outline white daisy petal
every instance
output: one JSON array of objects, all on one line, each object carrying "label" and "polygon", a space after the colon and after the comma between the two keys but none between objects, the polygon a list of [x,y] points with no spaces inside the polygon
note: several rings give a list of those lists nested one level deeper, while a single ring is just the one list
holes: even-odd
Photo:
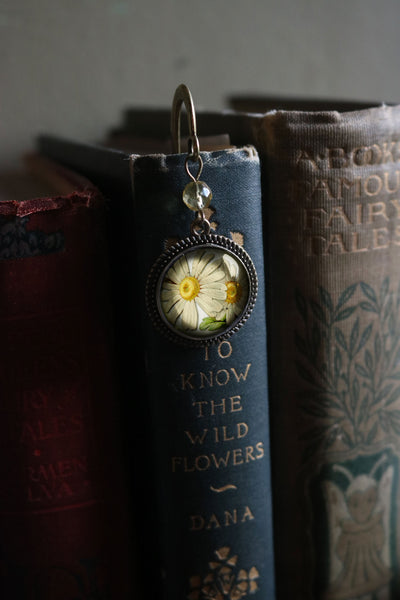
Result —
[{"label": "white daisy petal", "polygon": [[215,316],[217,312],[219,312],[223,306],[223,301],[214,299],[206,295],[199,295],[197,302],[201,309],[206,312],[208,316]]},{"label": "white daisy petal", "polygon": [[237,263],[227,257],[227,255],[224,255],[222,261],[223,259],[223,261],[227,276],[230,279],[235,279],[238,275],[238,271],[239,271]]},{"label": "white daisy petal", "polygon": [[186,303],[181,299],[171,306],[169,310],[166,314],[167,319],[172,323],[176,323],[176,322],[182,313],[183,310]]},{"label": "white daisy petal", "polygon": [[176,295],[172,295],[168,298],[164,298],[166,299],[161,298],[162,305],[164,313],[165,313],[169,312],[174,305],[178,302],[180,301],[180,297]]},{"label": "white daisy petal", "polygon": [[190,301],[185,303],[182,313],[182,324],[184,328],[189,329],[196,329],[198,324],[198,315],[195,301]]},{"label": "white daisy petal", "polygon": [[211,276],[216,273],[218,273],[223,277],[225,276],[225,272],[223,268],[222,264],[220,260],[218,260],[213,262],[206,265],[201,274],[201,278],[207,278],[207,279]]},{"label": "white daisy petal", "polygon": [[225,284],[223,288],[221,287],[213,287],[206,285],[201,288],[201,295],[205,295],[211,298],[213,298],[225,301],[226,299],[226,289]]},{"label": "white daisy petal", "polygon": [[199,251],[195,253],[192,265],[191,272],[197,279],[204,274],[204,270],[207,266],[214,258],[214,254],[207,251]]},{"label": "white daisy petal", "polygon": [[175,283],[179,285],[180,281],[189,274],[189,268],[186,256],[183,256],[173,264],[168,271],[166,277]]}]

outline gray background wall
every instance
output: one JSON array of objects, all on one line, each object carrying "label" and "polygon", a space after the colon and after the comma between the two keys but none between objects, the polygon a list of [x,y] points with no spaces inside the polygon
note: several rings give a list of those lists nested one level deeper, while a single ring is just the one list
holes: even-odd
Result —
[{"label": "gray background wall", "polygon": [[101,138],[106,128],[117,121],[122,110],[133,105],[169,106],[176,86],[183,81],[190,87],[197,106],[211,109],[224,107],[227,95],[238,92],[360,99],[394,102],[400,101],[400,0],[197,0],[145,0],[0,0],[0,171],[17,164],[21,154],[32,146],[36,133],[47,131],[90,141]]}]

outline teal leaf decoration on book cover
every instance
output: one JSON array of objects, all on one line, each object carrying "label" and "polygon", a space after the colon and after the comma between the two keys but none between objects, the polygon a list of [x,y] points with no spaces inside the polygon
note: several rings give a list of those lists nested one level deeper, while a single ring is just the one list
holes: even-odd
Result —
[{"label": "teal leaf decoration on book cover", "polygon": [[[400,411],[394,405],[400,397],[400,321],[399,317],[400,291],[391,289],[389,277],[386,277],[378,290],[365,282],[349,286],[340,294],[336,304],[327,289],[319,287],[319,299],[305,298],[298,289],[295,295],[295,302],[303,327],[295,332],[295,343],[298,354],[296,364],[299,375],[306,385],[305,389],[299,392],[302,411],[312,419],[313,426],[300,436],[307,443],[303,459],[307,460],[317,449],[326,451],[337,442],[342,449],[354,448],[362,444],[369,445],[376,441],[380,433],[400,435]],[[353,300],[358,285],[361,290],[361,299],[358,303]],[[369,320],[361,319],[362,313],[367,313]],[[315,417],[320,419],[316,425]]]}]

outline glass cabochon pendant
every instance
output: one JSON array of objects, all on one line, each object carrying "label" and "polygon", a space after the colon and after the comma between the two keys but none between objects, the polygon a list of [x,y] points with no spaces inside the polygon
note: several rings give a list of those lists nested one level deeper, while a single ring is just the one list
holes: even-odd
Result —
[{"label": "glass cabochon pendant", "polygon": [[[204,211],[210,204],[213,195],[207,184],[199,179],[203,168],[203,162],[200,155],[192,97],[187,87],[181,84],[175,92],[171,122],[175,147],[180,153],[180,106],[185,103],[190,129],[189,150],[185,163],[187,173],[191,180],[183,190],[182,198],[185,205],[196,213],[188,236],[167,249],[157,260],[149,273],[146,289],[146,303],[149,314],[156,327],[173,342],[189,346],[205,346],[222,341],[240,329],[250,315],[255,305],[258,285],[257,274],[252,260],[244,248],[227,237],[211,233]],[[190,163],[197,165],[197,175],[193,175],[189,167]]]}]

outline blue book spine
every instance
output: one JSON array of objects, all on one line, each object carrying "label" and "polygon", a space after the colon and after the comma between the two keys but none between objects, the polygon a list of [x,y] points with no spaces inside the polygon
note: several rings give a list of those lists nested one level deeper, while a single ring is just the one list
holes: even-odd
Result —
[{"label": "blue book spine", "polygon": [[154,514],[145,517],[152,521],[149,533],[155,525],[159,546],[154,546],[155,568],[161,576],[161,597],[167,600],[205,600],[209,598],[271,600],[275,591],[270,465],[264,258],[261,213],[262,207],[259,157],[252,147],[201,153],[204,165],[201,178],[212,189],[213,197],[206,214],[213,233],[233,240],[250,255],[258,276],[258,290],[254,308],[248,319],[236,333],[213,344],[189,348],[172,341],[155,326],[146,308],[145,290],[151,268],[165,249],[188,236],[194,215],[182,202],[182,191],[190,180],[185,169],[185,154],[131,156],[136,237],[135,295],[138,301],[136,322],[141,332],[136,345],[145,355],[145,396],[132,398],[133,403],[145,403],[149,434],[142,453],[151,459],[149,469],[148,506],[154,506]]}]

